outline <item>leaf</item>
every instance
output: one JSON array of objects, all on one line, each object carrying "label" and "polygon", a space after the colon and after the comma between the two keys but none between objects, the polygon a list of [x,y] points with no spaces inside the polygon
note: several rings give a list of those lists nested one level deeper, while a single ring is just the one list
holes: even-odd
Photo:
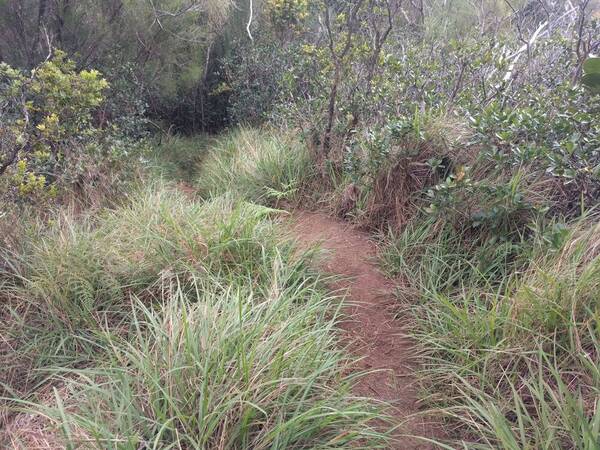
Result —
[{"label": "leaf", "polygon": [[584,85],[593,93],[600,93],[600,73],[586,73],[581,80]]},{"label": "leaf", "polygon": [[590,57],[585,61],[583,65],[583,69],[586,74],[600,74],[600,57]]}]

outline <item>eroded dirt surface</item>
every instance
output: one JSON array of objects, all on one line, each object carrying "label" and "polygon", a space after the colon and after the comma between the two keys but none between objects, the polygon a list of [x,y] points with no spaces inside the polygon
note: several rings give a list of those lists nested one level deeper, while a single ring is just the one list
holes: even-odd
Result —
[{"label": "eroded dirt surface", "polygon": [[343,339],[353,353],[361,359],[356,370],[372,371],[362,378],[355,387],[354,394],[386,402],[391,405],[387,412],[398,426],[394,434],[393,449],[420,450],[437,448],[413,436],[432,436],[434,427],[421,416],[415,417],[419,411],[414,383],[415,351],[412,343],[405,333],[402,324],[397,320],[398,304],[393,295],[395,285],[380,272],[375,263],[376,247],[366,234],[354,229],[346,223],[321,213],[302,212],[292,214],[291,231],[301,246],[308,247],[318,244],[326,253],[322,269],[327,273],[341,276],[340,280],[333,283],[332,289],[347,291],[346,317],[342,325]]}]

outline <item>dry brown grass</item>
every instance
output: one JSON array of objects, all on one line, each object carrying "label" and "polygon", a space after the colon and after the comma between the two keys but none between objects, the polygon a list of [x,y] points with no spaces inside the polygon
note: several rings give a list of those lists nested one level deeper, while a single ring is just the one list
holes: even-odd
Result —
[{"label": "dry brown grass", "polygon": [[[73,392],[68,389],[65,383],[56,384],[52,383],[44,385],[36,394],[36,411],[29,411],[15,412],[5,417],[0,428],[0,447],[21,450],[37,449],[42,450],[61,450],[66,449],[64,435],[56,420],[43,413],[44,409],[49,408],[56,409],[58,405],[57,398],[61,399],[61,404],[64,400],[68,410],[73,410],[77,402]],[[72,441],[80,443],[78,449],[97,448],[93,444],[93,440],[80,429],[69,425],[69,432]]]}]

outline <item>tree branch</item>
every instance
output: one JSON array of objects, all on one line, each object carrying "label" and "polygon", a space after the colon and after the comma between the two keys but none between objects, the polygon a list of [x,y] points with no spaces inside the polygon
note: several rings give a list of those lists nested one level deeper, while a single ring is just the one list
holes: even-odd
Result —
[{"label": "tree branch", "polygon": [[249,0],[249,17],[248,22],[246,28],[247,33],[251,41],[253,41],[254,40],[251,32],[251,27],[253,19],[253,0]]}]

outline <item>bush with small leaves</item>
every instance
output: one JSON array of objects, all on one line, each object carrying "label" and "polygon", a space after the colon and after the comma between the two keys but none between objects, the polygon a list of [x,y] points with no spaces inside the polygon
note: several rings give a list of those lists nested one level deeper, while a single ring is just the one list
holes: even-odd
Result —
[{"label": "bush with small leaves", "polygon": [[68,59],[63,52],[57,51],[54,56],[28,73],[13,68],[4,63],[0,65],[0,102],[2,106],[0,117],[0,176],[7,175],[12,179],[12,189],[2,195],[25,197],[38,194],[55,192],[55,183],[67,165],[96,135],[98,130],[94,125],[93,111],[103,103],[103,93],[108,87],[108,82],[95,70],[77,70],[74,62]]}]

